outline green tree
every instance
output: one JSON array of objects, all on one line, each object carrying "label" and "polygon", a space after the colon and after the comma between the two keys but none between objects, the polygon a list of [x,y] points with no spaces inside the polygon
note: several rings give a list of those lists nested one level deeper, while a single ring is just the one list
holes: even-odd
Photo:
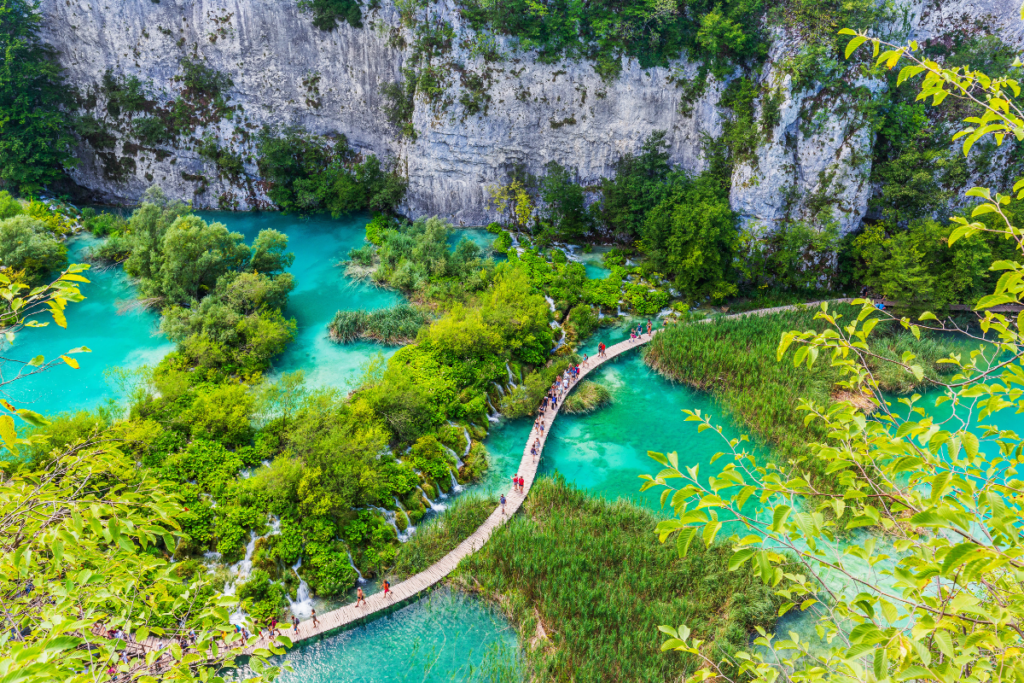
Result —
[{"label": "green tree", "polygon": [[735,285],[731,282],[730,269],[738,234],[735,215],[730,209],[727,195],[713,178],[707,175],[692,179],[680,174],[675,180],[670,194],[648,214],[644,224],[640,249],[648,255],[657,269],[673,275],[676,287],[690,297],[701,297],[709,295],[718,300],[735,292]]},{"label": "green tree", "polygon": [[254,271],[273,275],[282,272],[292,265],[294,261],[294,254],[287,252],[288,238],[284,233],[270,229],[260,231],[253,243],[250,265]]},{"label": "green tree", "polygon": [[68,123],[71,118],[66,110],[70,91],[63,81],[63,74],[52,49],[40,40],[38,32],[42,19],[38,0],[0,0],[0,183],[16,189],[23,194],[30,194],[64,177],[65,169],[77,163],[71,152],[74,142]]},{"label": "green tree", "polygon": [[616,161],[614,178],[601,180],[602,199],[598,209],[598,216],[606,228],[629,239],[635,239],[641,235],[644,221],[648,213],[664,199],[667,190],[666,181],[671,168],[668,162],[669,156],[665,139],[666,131],[657,131],[644,141],[639,154],[625,154]]},{"label": "green tree", "polygon": [[23,214],[0,221],[0,262],[7,268],[24,272],[28,282],[36,284],[46,281],[51,274],[62,269],[67,264],[66,247],[47,231],[45,225],[37,219]]},{"label": "green tree", "polygon": [[251,253],[249,248],[245,245],[242,234],[231,232],[221,223],[208,224],[197,216],[188,215],[177,218],[168,228],[162,240],[162,259],[157,277],[149,283],[154,292],[164,296],[168,303],[181,304],[202,298],[213,291],[221,275],[242,270],[248,266]]},{"label": "green tree", "polygon": [[586,209],[584,190],[575,180],[575,173],[552,160],[545,167],[545,175],[540,178],[540,197],[545,206],[546,218],[553,226],[556,234],[563,239],[574,239],[580,237],[589,231],[592,225],[591,217]]}]

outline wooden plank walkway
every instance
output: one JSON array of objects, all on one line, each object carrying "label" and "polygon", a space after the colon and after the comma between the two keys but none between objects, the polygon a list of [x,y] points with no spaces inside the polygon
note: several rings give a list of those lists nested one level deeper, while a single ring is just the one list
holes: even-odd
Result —
[{"label": "wooden plank walkway", "polygon": [[[545,426],[543,432],[534,426],[525,445],[518,472],[524,479],[524,493],[510,492],[504,509],[499,505],[476,531],[440,560],[425,570],[392,587],[390,594],[386,599],[381,592],[370,596],[362,606],[348,605],[319,616],[317,626],[310,619],[300,623],[297,629],[288,628],[286,621],[282,623],[282,633],[295,643],[323,636],[398,606],[439,583],[455,569],[463,558],[482,548],[494,530],[503,524],[520,508],[534,481],[547,437],[561,406],[561,401],[557,407],[549,407],[543,414]],[[604,355],[589,358],[571,389],[592,372],[611,359],[649,342],[660,331],[656,330],[650,335],[644,335],[635,342],[626,340],[607,348]],[[171,645],[170,639],[151,636],[142,644],[131,643],[126,648],[132,656],[165,649]],[[751,316],[762,316],[801,308],[815,310],[823,301],[725,315],[719,318],[733,319]],[[142,666],[132,670],[137,676],[145,669],[151,674],[171,665],[172,661],[167,654],[148,667]],[[245,649],[244,654],[269,645],[269,634],[261,633],[253,645]],[[535,441],[539,442],[538,456],[534,457],[530,452],[530,445]],[[835,299],[828,303],[847,303],[852,299]],[[712,322],[712,317],[695,322],[703,323]],[[99,624],[92,628],[99,635]]]},{"label": "wooden plank walkway", "polygon": [[[295,643],[337,630],[374,614],[388,609],[436,585],[453,571],[463,558],[480,549],[496,529],[503,524],[520,508],[534,481],[547,437],[561,406],[561,401],[556,408],[548,407],[543,416],[545,427],[543,431],[534,426],[525,445],[518,472],[525,480],[523,493],[513,492],[507,494],[505,510],[499,505],[476,531],[443,558],[427,569],[392,587],[391,594],[386,599],[381,592],[368,597],[363,606],[348,605],[318,616],[318,625],[314,626],[312,620],[300,622],[297,631],[285,632]],[[607,348],[603,357],[590,357],[570,391],[589,374],[609,360],[648,342],[654,335],[645,335],[635,343],[627,340]],[[530,445],[539,440],[538,457],[531,456]]]},{"label": "wooden plank walkway", "polygon": [[[284,631],[295,643],[317,637],[340,629],[395,606],[438,584],[454,570],[463,558],[480,549],[496,529],[503,524],[520,508],[534,481],[547,437],[562,404],[554,408],[549,407],[544,414],[545,429],[541,432],[536,426],[530,431],[517,473],[525,479],[524,493],[513,492],[506,495],[507,502],[503,512],[500,505],[475,532],[439,561],[427,569],[392,587],[390,594],[386,599],[381,592],[368,597],[363,606],[348,605],[318,616],[318,625],[314,626],[312,620],[301,622],[296,631]],[[626,340],[607,348],[604,357],[590,357],[572,388],[604,363],[622,354],[647,343],[659,330],[655,330],[652,335],[645,335],[636,342]],[[766,315],[798,309],[797,304],[721,316],[729,319]],[[529,445],[539,440],[538,457],[531,456]],[[807,309],[816,310],[822,302],[813,302],[801,305]],[[846,303],[852,299],[837,299],[828,303]],[[707,318],[697,322],[709,322]]]}]

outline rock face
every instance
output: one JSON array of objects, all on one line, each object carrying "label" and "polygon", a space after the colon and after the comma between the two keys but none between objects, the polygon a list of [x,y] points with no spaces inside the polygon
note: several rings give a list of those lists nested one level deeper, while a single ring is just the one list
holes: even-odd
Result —
[{"label": "rock face", "polygon": [[[705,168],[702,139],[722,133],[721,83],[712,82],[686,115],[679,111],[680,92],[670,78],[676,69],[692,76],[697,68],[681,61],[670,68],[643,69],[626,59],[619,77],[607,83],[586,63],[539,64],[527,54],[506,50],[512,58],[491,67],[487,111],[470,115],[459,101],[458,78],[451,85],[450,105],[442,108],[417,100],[412,121],[417,136],[404,138],[382,113],[382,85],[402,80],[401,68],[411,53],[398,12],[389,1],[364,14],[364,28],[342,25],[329,33],[314,27],[292,0],[43,0],[44,38],[57,49],[71,85],[97,96],[105,72],[139,76],[152,92],[168,97],[179,91],[180,59],[200,57],[210,66],[231,76],[230,104],[242,106],[231,118],[208,126],[173,147],[141,149],[119,134],[109,154],[134,160],[114,179],[91,144],[82,142],[75,181],[112,201],[133,201],[156,182],[171,196],[192,200],[199,207],[249,208],[269,204],[258,181],[252,134],[264,125],[296,125],[316,134],[344,134],[355,149],[397,159],[410,180],[405,212],[412,216],[437,213],[464,225],[481,225],[494,217],[487,201],[487,185],[503,181],[509,169],[517,164],[536,174],[552,159],[575,169],[584,186],[612,173],[612,165],[623,152],[634,152],[651,132],[664,129],[673,162],[694,173]],[[872,133],[857,108],[826,92],[792,92],[792,82],[777,67],[794,48],[784,37],[777,41],[762,77],[783,93],[778,119],[751,163],[738,164],[733,175],[732,206],[749,220],[772,226],[784,217],[822,218],[827,210],[843,231],[857,227],[867,208]],[[1015,0],[928,0],[913,7],[909,18],[917,39],[941,33],[968,14],[987,13],[1008,43],[1021,45],[1024,33]],[[196,151],[198,136],[210,133],[244,157],[246,180],[219,178],[215,166]],[[472,33],[451,5],[443,1],[428,10],[450,22],[459,37]],[[470,69],[484,64],[456,39],[452,59]],[[106,116],[102,94],[86,102],[99,117]]]}]

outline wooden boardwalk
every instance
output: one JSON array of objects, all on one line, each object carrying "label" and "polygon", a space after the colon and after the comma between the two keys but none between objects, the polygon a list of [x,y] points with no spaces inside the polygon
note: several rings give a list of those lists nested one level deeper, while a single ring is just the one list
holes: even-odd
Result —
[{"label": "wooden boardwalk", "polygon": [[[547,436],[562,404],[547,409],[544,414],[545,429],[541,431],[535,426],[531,431],[524,449],[518,472],[525,480],[523,493],[507,492],[505,510],[499,505],[476,531],[440,560],[425,570],[392,587],[387,599],[381,592],[368,597],[363,606],[348,605],[318,616],[318,625],[314,626],[312,620],[301,622],[296,631],[284,631],[295,643],[335,631],[399,604],[438,584],[454,570],[463,558],[480,549],[495,530],[503,524],[520,508],[534,481]],[[607,361],[648,342],[653,335],[645,335],[635,343],[627,340],[607,348],[604,357],[591,357],[581,371],[573,387]],[[530,451],[530,445],[539,440],[538,456],[534,457]]]},{"label": "wooden boardwalk", "polygon": [[[301,622],[296,630],[283,631],[295,642],[315,638],[340,629],[395,607],[438,584],[454,570],[463,558],[480,549],[496,529],[503,524],[520,508],[534,481],[547,437],[562,404],[547,409],[544,414],[545,429],[542,433],[536,426],[532,429],[524,449],[518,472],[525,480],[524,493],[511,492],[506,495],[507,502],[503,511],[500,504],[475,532],[444,557],[427,569],[392,587],[387,599],[381,592],[367,598],[364,605],[357,607],[351,604],[318,616],[318,623],[315,627],[312,620]],[[649,342],[653,335],[645,335],[636,342],[626,340],[607,348],[604,357],[590,357],[585,367],[581,365],[581,373],[573,387],[606,362],[622,354]],[[727,315],[722,318],[737,318],[768,315],[799,308],[791,305]],[[531,455],[529,445],[539,440],[538,457]],[[821,301],[801,305],[808,309],[817,309]],[[851,299],[838,299],[828,303],[844,303]],[[710,322],[710,318],[698,322]]]}]

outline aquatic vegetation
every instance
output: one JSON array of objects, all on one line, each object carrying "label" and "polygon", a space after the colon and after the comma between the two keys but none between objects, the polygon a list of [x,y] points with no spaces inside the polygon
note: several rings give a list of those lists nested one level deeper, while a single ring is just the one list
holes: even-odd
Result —
[{"label": "aquatic vegetation", "polygon": [[408,344],[414,341],[421,327],[427,323],[429,319],[425,312],[413,305],[403,304],[392,308],[373,310],[339,311],[328,327],[331,339],[339,343],[346,343],[360,339],[366,339],[385,344]]},{"label": "aquatic vegetation", "polygon": [[[669,326],[652,340],[644,351],[645,362],[666,376],[710,393],[758,438],[772,445],[782,457],[806,453],[806,443],[823,437],[818,423],[804,424],[804,415],[797,410],[798,400],[804,398],[827,406],[840,376],[837,370],[824,363],[818,364],[811,369],[776,362],[777,347],[783,334],[792,329],[824,329],[824,322],[814,320],[815,310],[796,310],[771,315],[729,319],[718,319],[702,324],[679,324]],[[929,377],[936,377],[950,368],[937,362],[958,347],[946,337],[924,335],[918,340],[894,323],[881,323],[878,328],[879,343],[876,351],[886,358],[900,358],[905,351],[915,352]],[[883,362],[871,362],[883,390],[905,393],[922,384],[909,373]],[[852,306],[844,305],[835,308],[848,316],[857,314]]]},{"label": "aquatic vegetation", "polygon": [[571,414],[588,414],[597,410],[611,402],[611,395],[607,388],[595,382],[587,380],[572,389],[572,391],[562,406],[562,411]]},{"label": "aquatic vegetation", "polygon": [[695,633],[706,641],[705,650],[714,661],[746,645],[755,627],[772,629],[782,600],[757,578],[728,570],[731,547],[717,543],[708,549],[696,542],[686,558],[680,559],[675,549],[658,543],[654,531],[659,519],[651,512],[628,503],[593,498],[556,477],[537,480],[524,504],[525,514],[517,515],[494,533],[482,550],[462,561],[456,579],[482,591],[484,595],[500,600],[519,628],[522,641],[532,643],[527,656],[534,678],[547,680],[605,681],[610,680],[678,680],[699,665],[697,658],[675,653],[669,657],[662,653],[657,625],[687,620]]}]

